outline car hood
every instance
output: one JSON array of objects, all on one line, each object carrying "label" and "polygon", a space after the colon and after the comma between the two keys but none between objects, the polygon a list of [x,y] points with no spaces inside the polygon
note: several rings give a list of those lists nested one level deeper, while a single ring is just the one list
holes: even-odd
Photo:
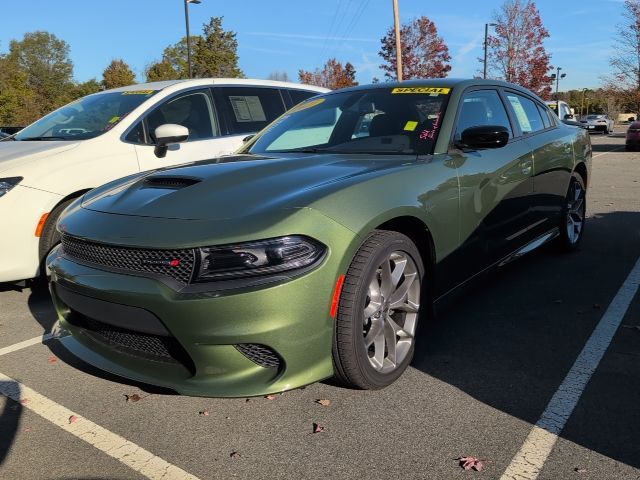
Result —
[{"label": "car hood", "polygon": [[248,155],[224,157],[219,159],[160,170],[144,175],[113,183],[88,193],[82,200],[82,208],[100,212],[123,215],[191,220],[212,220],[235,219],[271,210],[305,207],[317,199],[349,184],[386,173],[391,170],[404,168],[415,161],[415,157],[404,156],[390,157],[355,155],[307,155],[297,157],[271,158]]},{"label": "car hood", "polygon": [[20,174],[19,167],[22,167],[25,163],[56,155],[74,148],[79,145],[79,142],[59,141],[5,141],[0,142],[0,172],[12,169],[16,169],[16,174]]}]

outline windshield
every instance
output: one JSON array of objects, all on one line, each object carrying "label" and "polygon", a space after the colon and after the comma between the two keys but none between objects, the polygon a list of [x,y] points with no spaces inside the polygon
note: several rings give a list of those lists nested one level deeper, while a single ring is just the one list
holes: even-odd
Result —
[{"label": "windshield", "polygon": [[45,116],[30,126],[24,129],[13,138],[17,140],[79,140],[93,138],[105,133],[116,125],[134,109],[157,92],[157,90],[134,90],[130,91],[101,93],[84,97],[69,104]]},{"label": "windshield", "polygon": [[557,116],[558,114],[558,108],[557,103],[548,103],[547,106],[556,113]]},{"label": "windshield", "polygon": [[589,120],[594,120],[603,118],[603,116],[601,115],[588,115],[587,118]]},{"label": "windshield", "polygon": [[322,151],[337,153],[364,154],[429,154],[433,151],[450,88],[416,87],[392,88],[388,87],[335,93],[313,98],[291,109],[271,124],[243,149],[244,152],[263,154],[298,152],[316,153]]}]

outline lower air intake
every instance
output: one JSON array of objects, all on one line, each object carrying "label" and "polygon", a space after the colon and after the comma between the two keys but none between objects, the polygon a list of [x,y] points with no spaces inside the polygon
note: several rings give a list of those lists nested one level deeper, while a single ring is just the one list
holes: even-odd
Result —
[{"label": "lower air intake", "polygon": [[238,344],[234,347],[252,361],[258,365],[265,368],[278,368],[281,366],[282,362],[280,358],[275,351],[265,345],[257,344]]}]

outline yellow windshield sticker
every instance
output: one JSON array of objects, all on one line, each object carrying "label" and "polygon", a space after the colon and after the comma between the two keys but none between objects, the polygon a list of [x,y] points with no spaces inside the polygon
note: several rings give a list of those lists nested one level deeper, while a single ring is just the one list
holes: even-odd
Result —
[{"label": "yellow windshield sticker", "polygon": [[397,87],[392,89],[392,94],[433,94],[437,95],[444,94],[449,94],[451,88],[433,87]]},{"label": "yellow windshield sticker", "polygon": [[415,131],[416,127],[418,126],[418,122],[416,121],[407,121],[404,127],[404,131]]},{"label": "yellow windshield sticker", "polygon": [[321,98],[317,99],[302,103],[295,106],[291,109],[289,110],[290,114],[292,112],[296,112],[311,108],[320,104],[324,102],[325,100],[324,98]]},{"label": "yellow windshield sticker", "polygon": [[132,90],[130,91],[126,91],[122,92],[122,95],[148,95],[152,94],[156,92],[155,90]]},{"label": "yellow windshield sticker", "polygon": [[115,123],[119,121],[120,120],[120,116],[115,116],[111,118],[108,123]]}]

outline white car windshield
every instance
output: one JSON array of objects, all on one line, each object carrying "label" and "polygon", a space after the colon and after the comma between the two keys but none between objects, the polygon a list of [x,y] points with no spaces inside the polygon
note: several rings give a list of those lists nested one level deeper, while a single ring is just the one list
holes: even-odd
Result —
[{"label": "white car windshield", "polygon": [[17,134],[14,139],[20,141],[73,140],[82,140],[96,137],[108,131],[120,122],[134,109],[157,92],[157,90],[132,90],[117,92],[107,92],[87,96],[73,102],[45,116]]}]

